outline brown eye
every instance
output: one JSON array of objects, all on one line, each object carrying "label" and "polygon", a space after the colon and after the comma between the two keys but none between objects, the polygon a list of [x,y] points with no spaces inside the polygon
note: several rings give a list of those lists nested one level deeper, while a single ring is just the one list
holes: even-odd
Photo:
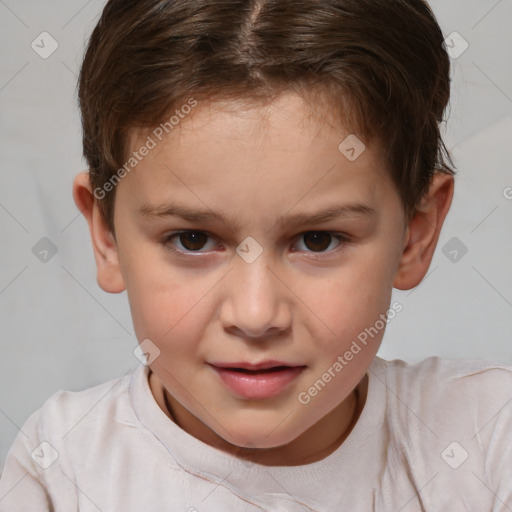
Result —
[{"label": "brown eye", "polygon": [[205,233],[197,232],[185,232],[177,235],[178,238],[183,247],[187,250],[194,251],[202,249],[206,242],[208,237]]},{"label": "brown eye", "polygon": [[303,235],[304,239],[305,245],[309,250],[316,251],[324,251],[328,248],[331,243],[333,237],[330,233],[326,232],[308,232]]},{"label": "brown eye", "polygon": [[345,249],[346,245],[350,242],[350,237],[342,233],[335,233],[327,231],[308,231],[301,234],[298,241],[295,245],[293,252],[300,251],[304,253],[307,258],[322,258],[336,255]]},{"label": "brown eye", "polygon": [[164,238],[162,243],[167,247],[172,250],[179,253],[196,252],[200,252],[209,241],[215,245],[215,243],[209,235],[203,232],[197,231],[181,231],[168,235]]}]

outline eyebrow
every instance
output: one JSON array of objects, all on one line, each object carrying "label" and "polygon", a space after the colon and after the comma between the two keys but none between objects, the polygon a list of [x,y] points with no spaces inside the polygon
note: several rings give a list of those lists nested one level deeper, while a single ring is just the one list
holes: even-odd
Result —
[{"label": "eyebrow", "polygon": [[[279,216],[277,222],[290,226],[294,226],[304,224],[314,225],[337,219],[351,216],[364,217],[372,217],[376,215],[376,210],[368,206],[361,203],[356,203],[352,204],[340,205],[335,204],[322,209],[322,210],[310,213],[298,213],[287,216]],[[145,204],[139,208],[139,214],[145,217],[156,217],[160,218],[173,217],[179,217],[186,221],[193,223],[199,223],[211,221],[215,221],[223,223],[229,227],[239,230],[240,228],[238,222],[228,218],[220,213],[207,209],[202,210],[194,209],[182,205],[172,204],[153,205]]]}]

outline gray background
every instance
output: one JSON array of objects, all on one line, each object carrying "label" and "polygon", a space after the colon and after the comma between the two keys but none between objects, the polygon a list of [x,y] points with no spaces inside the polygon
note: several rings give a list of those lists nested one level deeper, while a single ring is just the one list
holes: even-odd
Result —
[{"label": "gray background", "polygon": [[[0,259],[0,468],[17,432],[29,415],[59,389],[80,390],[120,376],[140,364],[132,352],[137,344],[132,328],[126,294],[113,295],[103,292],[96,283],[95,267],[87,225],[74,206],[71,191],[73,176],[82,169],[80,120],[76,102],[76,81],[85,43],[99,16],[105,0],[28,1],[0,0],[0,70],[0,228],[1,232]],[[456,30],[470,45],[465,52],[453,60],[452,100],[445,137],[459,171],[454,201],[440,239],[439,246],[426,279],[414,291],[395,291],[393,299],[402,303],[404,309],[389,324],[379,356],[389,359],[398,358],[415,362],[431,355],[478,358],[512,363],[512,136],[512,0],[436,0],[431,3],[446,37]],[[45,60],[31,48],[31,44],[45,30],[59,43],[56,51]],[[44,236],[51,240],[58,252],[43,262],[32,252],[34,247]]]}]

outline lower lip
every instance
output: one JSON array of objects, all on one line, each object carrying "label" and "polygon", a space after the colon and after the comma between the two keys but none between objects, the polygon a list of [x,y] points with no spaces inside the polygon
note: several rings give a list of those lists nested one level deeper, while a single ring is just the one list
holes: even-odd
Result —
[{"label": "lower lip", "polygon": [[242,398],[249,399],[263,399],[272,397],[277,395],[285,389],[302,371],[305,367],[292,367],[280,370],[258,373],[248,373],[212,366],[219,376],[224,384],[228,388],[235,394]]}]

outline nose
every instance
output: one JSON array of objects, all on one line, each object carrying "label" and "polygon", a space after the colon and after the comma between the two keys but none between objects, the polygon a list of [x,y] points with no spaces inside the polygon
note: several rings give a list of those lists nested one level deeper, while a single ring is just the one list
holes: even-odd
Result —
[{"label": "nose", "polygon": [[283,335],[290,327],[291,323],[290,300],[290,291],[283,282],[284,280],[275,269],[270,267],[268,259],[264,258],[262,254],[256,261],[249,263],[239,258],[225,283],[225,299],[222,306],[221,315],[222,324],[229,333],[245,338],[250,341],[265,341]]}]

